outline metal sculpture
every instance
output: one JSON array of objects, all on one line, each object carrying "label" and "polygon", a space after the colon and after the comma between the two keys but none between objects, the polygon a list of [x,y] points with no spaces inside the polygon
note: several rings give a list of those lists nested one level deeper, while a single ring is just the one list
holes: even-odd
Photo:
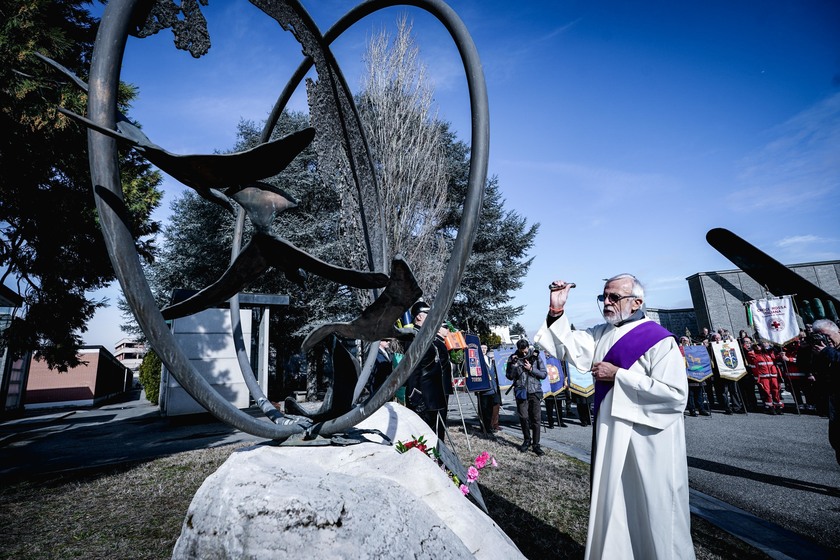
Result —
[{"label": "metal sculpture", "polygon": [[[197,58],[210,47],[206,23],[195,0],[183,0],[179,7],[170,0],[111,0],[103,13],[92,59],[89,86],[72,77],[89,95],[87,117],[65,113],[89,128],[88,139],[93,190],[108,250],[126,300],[156,353],[190,395],[221,420],[241,430],[260,437],[282,440],[295,436],[306,439],[345,432],[386,403],[406,380],[435,335],[433,327],[444,319],[462,277],[476,232],[482,202],[489,150],[489,120],[486,88],[476,48],[463,22],[446,3],[438,0],[371,0],[354,7],[323,35],[298,0],[251,0],[253,4],[295,36],[306,56],[279,96],[256,149],[225,155],[176,155],[157,146],[117,111],[116,99],[121,63],[128,34],[144,37],[171,26],[178,47],[188,49]],[[291,415],[280,415],[262,394],[248,363],[241,334],[237,294],[248,280],[274,266],[298,281],[300,268],[357,288],[370,289],[373,301],[354,322],[325,325],[310,334],[306,347],[338,334],[372,342],[391,335],[397,318],[421,294],[408,266],[397,257],[390,265],[389,275],[385,273],[387,247],[373,166],[353,98],[328,45],[354,24],[378,10],[398,5],[416,6],[436,17],[447,29],[459,51],[465,69],[471,105],[472,126],[470,175],[462,220],[442,282],[426,323],[407,353],[380,390],[360,403],[355,402],[375,360],[375,350],[369,353],[360,372],[358,363],[334,344],[335,374],[328,397],[317,411],[298,406]],[[228,209],[237,205],[237,225],[230,266],[220,279],[188,300],[158,311],[140,264],[125,213],[116,155],[116,142],[127,143],[153,163],[206,198]],[[366,246],[368,271],[346,269],[319,260],[270,232],[269,227],[276,214],[295,204],[287,194],[260,181],[279,172],[320,133],[343,148],[352,171]],[[229,299],[239,363],[253,398],[273,422],[259,421],[225,401],[191,366],[167,327],[165,319],[195,312]],[[320,78],[310,86],[310,112],[315,126],[269,143],[279,115],[312,65]],[[257,231],[243,250],[239,250],[246,214]]]}]

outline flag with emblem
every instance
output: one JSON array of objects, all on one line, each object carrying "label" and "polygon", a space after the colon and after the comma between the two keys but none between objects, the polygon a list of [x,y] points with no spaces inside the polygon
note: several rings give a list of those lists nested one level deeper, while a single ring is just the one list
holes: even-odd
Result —
[{"label": "flag with emblem", "polygon": [[713,351],[712,353],[721,378],[737,381],[747,373],[746,365],[739,346],[736,341],[717,341],[711,343]]},{"label": "flag with emblem", "polygon": [[705,346],[701,345],[680,346],[684,356],[687,377],[691,380],[700,383],[713,375],[709,354]]},{"label": "flag with emblem", "polygon": [[783,345],[797,337],[799,333],[799,328],[796,317],[792,296],[783,296],[776,298],[767,298],[748,302],[748,316],[759,338],[776,344]]},{"label": "flag with emblem", "polygon": [[546,355],[545,364],[547,375],[541,382],[541,384],[544,396],[560,395],[565,388],[565,374],[562,363],[555,357]]}]

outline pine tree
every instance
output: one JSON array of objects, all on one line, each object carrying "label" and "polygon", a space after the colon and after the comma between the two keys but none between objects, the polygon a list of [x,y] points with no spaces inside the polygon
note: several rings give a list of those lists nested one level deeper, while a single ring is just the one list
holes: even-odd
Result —
[{"label": "pine tree", "polygon": [[[459,327],[481,335],[487,334],[493,326],[509,325],[522,311],[522,306],[511,306],[512,292],[520,288],[533,259],[527,255],[533,245],[540,226],[536,223],[529,225],[527,219],[516,211],[505,209],[505,201],[501,195],[498,177],[489,178],[485,187],[484,200],[480,222],[466,270],[450,310],[450,318]],[[453,238],[457,233],[467,192],[469,168],[469,147],[458,140],[443,122],[443,136],[446,140],[450,201],[447,214],[441,226],[443,232]]]},{"label": "pine tree", "polygon": [[[81,334],[96,310],[107,303],[93,300],[86,295],[111,283],[115,276],[97,220],[89,173],[86,131],[56,111],[60,105],[81,114],[85,113],[86,96],[33,54],[37,52],[50,57],[85,79],[92,51],[97,21],[83,8],[88,2],[68,0],[3,2],[0,12],[0,165],[0,264],[3,281],[16,282],[17,291],[24,297],[24,316],[15,319],[5,336],[15,355],[32,350],[46,359],[50,367],[63,371],[78,364],[77,352],[82,342]],[[155,252],[151,239],[159,226],[151,220],[151,213],[160,202],[160,175],[134,153],[123,152],[120,164],[130,222],[138,240],[138,251],[148,257]],[[124,113],[137,91],[124,84],[120,90],[120,106]]]}]

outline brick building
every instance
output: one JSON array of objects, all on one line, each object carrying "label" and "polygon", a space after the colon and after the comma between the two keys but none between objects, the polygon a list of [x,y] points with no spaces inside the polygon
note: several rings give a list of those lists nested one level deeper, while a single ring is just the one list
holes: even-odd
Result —
[{"label": "brick building", "polygon": [[132,373],[102,346],[87,346],[80,349],[79,354],[82,364],[63,373],[50,369],[44,360],[31,359],[25,395],[25,409],[83,406],[93,406],[115,397],[129,390],[132,384]]}]

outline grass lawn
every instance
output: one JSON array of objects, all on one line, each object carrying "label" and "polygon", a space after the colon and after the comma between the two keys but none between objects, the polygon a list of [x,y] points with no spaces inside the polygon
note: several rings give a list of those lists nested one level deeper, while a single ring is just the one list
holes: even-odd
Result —
[{"label": "grass lawn", "polygon": [[[182,453],[144,463],[9,485],[0,489],[0,526],[3,536],[0,557],[14,559],[164,559],[170,557],[190,501],[200,485],[238,446],[225,446]],[[472,453],[468,453],[465,433],[460,427],[452,427],[454,449],[464,464],[469,465],[478,453],[486,451],[495,456],[499,467],[482,469],[479,481],[481,491],[491,516],[528,558],[578,559],[583,557],[589,506],[588,465],[558,452],[545,448],[546,456],[518,452],[519,440],[506,435],[491,439],[472,432],[469,437]],[[766,555],[700,519],[692,518],[692,531],[698,559],[767,559]]]}]

